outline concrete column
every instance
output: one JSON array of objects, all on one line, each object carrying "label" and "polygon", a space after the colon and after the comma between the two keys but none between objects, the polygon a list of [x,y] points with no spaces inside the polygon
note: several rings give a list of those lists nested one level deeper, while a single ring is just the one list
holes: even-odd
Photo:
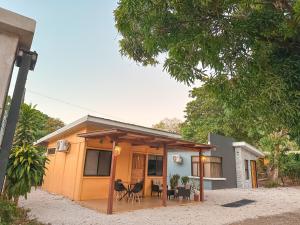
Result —
[{"label": "concrete column", "polygon": [[0,7],[0,144],[1,146],[2,138],[5,126],[5,122],[3,122],[4,109],[11,78],[16,53],[18,48],[21,48],[25,50],[30,50],[31,45],[35,29],[36,23],[35,21],[31,19],[7,10]]},{"label": "concrete column", "polygon": [[1,116],[3,111],[5,100],[7,95],[8,89],[10,82],[13,65],[18,44],[18,37],[14,36],[10,36],[6,34],[0,33],[0,88],[0,114]]}]

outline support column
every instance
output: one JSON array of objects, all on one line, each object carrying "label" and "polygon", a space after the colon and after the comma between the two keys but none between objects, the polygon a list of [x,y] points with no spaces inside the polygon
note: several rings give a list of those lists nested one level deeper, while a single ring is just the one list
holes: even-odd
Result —
[{"label": "support column", "polygon": [[113,200],[114,188],[115,176],[116,170],[117,156],[114,152],[114,149],[117,144],[117,142],[115,139],[113,142],[112,153],[111,168],[110,173],[109,190],[108,197],[107,210],[107,214],[112,214],[113,210]]},{"label": "support column", "polygon": [[199,152],[199,170],[200,186],[200,200],[201,202],[204,201],[204,179],[203,181],[204,173],[204,166],[203,161],[202,152]]},{"label": "support column", "polygon": [[19,119],[19,114],[20,108],[22,103],[25,90],[25,86],[28,74],[32,60],[32,55],[25,53],[22,57],[22,63],[19,69],[15,86],[11,103],[4,132],[3,138],[1,146],[0,157],[0,192],[2,190],[6,173],[7,166],[10,153],[12,148],[13,140],[14,135],[18,119]]},{"label": "support column", "polygon": [[162,200],[162,204],[163,206],[167,206],[167,156],[168,158],[167,153],[167,146],[165,143],[163,146],[163,187]]}]

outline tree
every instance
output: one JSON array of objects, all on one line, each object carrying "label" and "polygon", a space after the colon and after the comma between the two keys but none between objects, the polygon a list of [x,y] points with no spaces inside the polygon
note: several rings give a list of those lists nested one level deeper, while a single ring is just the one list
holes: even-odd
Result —
[{"label": "tree", "polygon": [[41,183],[44,173],[47,160],[44,154],[44,149],[33,146],[35,141],[39,138],[63,126],[63,124],[60,120],[49,117],[38,110],[31,104],[27,104],[23,103],[21,107],[19,119],[14,138],[13,148],[8,161],[6,180],[4,187],[4,194],[10,199],[14,198],[17,203],[19,196],[26,196],[30,191],[32,186],[36,187]]},{"label": "tree", "polygon": [[36,110],[34,105],[28,104],[22,104],[20,112],[19,120],[16,129],[14,139],[14,147],[20,147],[26,145],[33,145],[34,141],[36,141],[37,134],[42,125],[41,124],[42,117],[38,110]]},{"label": "tree", "polygon": [[[121,0],[115,12],[116,27],[122,35],[120,42],[121,53],[144,65],[153,65],[159,62],[158,58],[162,53],[165,57],[164,67],[172,77],[189,85],[199,79],[205,83],[219,77],[225,77],[232,90],[236,89],[234,96],[239,98],[232,98],[229,104],[238,105],[241,99],[237,94],[243,94],[252,91],[251,96],[255,99],[260,95],[254,96],[256,88],[249,89],[247,84],[259,84],[260,79],[266,88],[273,91],[265,94],[265,100],[269,103],[273,101],[276,108],[282,107],[278,116],[272,115],[277,111],[270,112],[269,108],[270,104],[260,103],[259,109],[262,114],[269,113],[269,118],[277,118],[295,139],[300,137],[300,52],[300,2],[276,0],[272,1],[253,0],[225,1],[201,1],[197,0],[183,1],[143,0],[139,1],[129,0]],[[247,104],[249,111],[257,111],[255,104]],[[272,89],[274,82],[279,85],[281,91],[277,93],[276,88]],[[252,99],[247,98],[252,103]]]},{"label": "tree", "polygon": [[288,152],[293,151],[299,151],[299,146],[295,142],[291,140],[289,136],[285,130],[278,132],[274,132],[268,136],[264,137],[260,140],[260,146],[268,153],[269,165],[272,175],[273,180],[277,182],[279,176],[284,184],[283,177],[286,175],[292,175],[287,172],[292,170],[294,166],[294,162],[298,162],[295,166],[299,166],[299,160],[292,160],[287,156]]},{"label": "tree", "polygon": [[170,118],[165,118],[158,123],[152,126],[153,128],[162,130],[174,133],[180,133],[180,129],[181,127],[182,121],[176,118],[168,119]]},{"label": "tree", "polygon": [[39,151],[33,146],[28,144],[24,144],[23,146],[19,146],[14,148],[11,153],[9,159],[7,170],[7,174],[6,179],[4,190],[5,193],[9,199],[15,198],[14,199],[17,204],[19,196],[25,196],[26,199],[28,194],[31,190],[32,186],[36,187],[39,185],[42,178],[45,172],[46,166],[45,168],[46,157]]}]

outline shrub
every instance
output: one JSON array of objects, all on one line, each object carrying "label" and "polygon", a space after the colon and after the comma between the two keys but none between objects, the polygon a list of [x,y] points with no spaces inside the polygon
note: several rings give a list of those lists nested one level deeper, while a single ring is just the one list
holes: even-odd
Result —
[{"label": "shrub", "polygon": [[280,186],[278,182],[274,181],[268,181],[265,185],[266,188],[276,188],[276,187]]},{"label": "shrub", "polygon": [[180,175],[176,174],[174,174],[170,179],[170,183],[171,189],[175,189],[178,184],[179,178],[180,180]]},{"label": "shrub", "polygon": [[185,185],[189,182],[189,177],[187,176],[182,176],[181,178],[181,182],[184,186]]},{"label": "shrub", "polygon": [[26,145],[21,146],[23,147],[17,147],[13,149],[9,159],[7,170],[7,180],[5,186],[5,193],[9,199],[14,198],[16,201],[21,195],[27,197],[27,193],[29,193],[32,186],[36,187],[40,184],[40,180],[41,180],[44,174],[46,157],[41,154],[34,146]]},{"label": "shrub", "polygon": [[10,201],[0,198],[0,225],[41,225],[43,224],[35,220],[30,220],[27,215],[27,211],[24,209],[17,207],[16,204]]}]

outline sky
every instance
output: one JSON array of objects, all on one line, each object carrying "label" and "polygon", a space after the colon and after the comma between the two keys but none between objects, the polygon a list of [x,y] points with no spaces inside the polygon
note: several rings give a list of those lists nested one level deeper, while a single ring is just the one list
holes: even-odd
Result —
[{"label": "sky", "polygon": [[[144,67],[120,55],[118,41],[121,37],[114,25],[113,11],[117,6],[117,0],[50,0],[46,1],[36,0],[1,0],[0,7],[13,11],[36,20],[37,25],[32,47],[40,55],[34,72],[30,72],[27,83],[25,101],[34,104],[41,111],[53,117],[59,118],[67,124],[88,114],[147,126],[151,126],[165,118],[178,118],[183,120],[186,103],[190,100],[188,95],[191,88],[177,82],[166,73],[161,64],[154,67]],[[14,68],[14,78],[18,69]]]}]

